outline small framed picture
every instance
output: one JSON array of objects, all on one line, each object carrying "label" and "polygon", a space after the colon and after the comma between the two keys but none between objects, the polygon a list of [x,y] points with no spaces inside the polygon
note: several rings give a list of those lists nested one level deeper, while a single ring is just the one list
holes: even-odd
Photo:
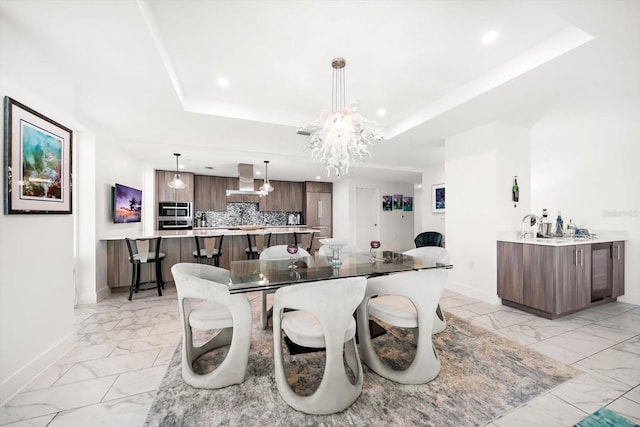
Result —
[{"label": "small framed picture", "polygon": [[392,196],[388,195],[383,195],[382,198],[382,210],[385,211],[391,211],[392,209]]},{"label": "small framed picture", "polygon": [[403,196],[400,194],[394,194],[393,197],[393,210],[402,210],[403,208]]},{"label": "small framed picture", "polygon": [[4,214],[72,214],[71,168],[72,164],[72,131],[64,126],[20,103],[9,97],[4,97],[5,126],[4,141],[4,171],[5,177],[4,200]]},{"label": "small framed picture", "polygon": [[413,211],[413,197],[411,196],[404,196],[403,199],[403,210],[406,211]]},{"label": "small framed picture", "polygon": [[436,184],[432,186],[432,213],[445,213],[445,191],[446,189],[445,184]]}]

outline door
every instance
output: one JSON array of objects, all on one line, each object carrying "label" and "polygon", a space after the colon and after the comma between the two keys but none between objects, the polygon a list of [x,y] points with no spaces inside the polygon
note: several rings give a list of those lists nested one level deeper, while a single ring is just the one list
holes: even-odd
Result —
[{"label": "door", "polygon": [[380,240],[379,225],[379,208],[378,204],[379,198],[379,190],[372,188],[356,188],[356,246],[361,250],[368,250],[371,240]]}]

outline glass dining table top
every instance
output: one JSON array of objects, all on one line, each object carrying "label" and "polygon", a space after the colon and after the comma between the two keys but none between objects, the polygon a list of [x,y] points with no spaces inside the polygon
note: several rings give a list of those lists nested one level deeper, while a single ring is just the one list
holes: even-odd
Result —
[{"label": "glass dining table top", "polygon": [[295,256],[289,259],[267,260],[252,260],[232,261],[230,265],[230,278],[229,289],[230,293],[240,293],[265,290],[274,290],[280,287],[293,284],[315,281],[360,276],[370,277],[405,271],[435,268],[451,268],[452,265],[433,262],[425,262],[421,259],[391,251],[382,251],[375,259],[369,253],[355,253],[340,255],[340,265],[336,265],[331,257],[317,255],[313,256]]}]

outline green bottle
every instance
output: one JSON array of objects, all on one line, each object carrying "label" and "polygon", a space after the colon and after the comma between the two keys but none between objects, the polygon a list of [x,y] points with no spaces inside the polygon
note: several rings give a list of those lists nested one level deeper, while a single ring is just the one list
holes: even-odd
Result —
[{"label": "green bottle", "polygon": [[514,183],[512,189],[512,200],[514,203],[514,207],[518,206],[517,205],[517,202],[519,202],[519,186],[517,180],[517,176],[514,176]]}]

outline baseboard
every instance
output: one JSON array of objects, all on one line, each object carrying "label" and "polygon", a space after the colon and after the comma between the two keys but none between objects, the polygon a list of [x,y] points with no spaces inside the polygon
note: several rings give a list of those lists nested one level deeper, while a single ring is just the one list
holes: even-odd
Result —
[{"label": "baseboard", "polygon": [[497,290],[492,292],[488,292],[484,290],[480,290],[476,288],[471,287],[467,285],[455,282],[448,281],[445,288],[448,290],[462,294],[470,297],[475,298],[484,302],[495,305],[501,305],[501,301],[497,294]]},{"label": "baseboard", "polygon": [[51,366],[74,346],[77,341],[77,334],[75,330],[44,351],[5,380],[0,385],[0,406],[4,405],[32,381],[38,376]]}]

